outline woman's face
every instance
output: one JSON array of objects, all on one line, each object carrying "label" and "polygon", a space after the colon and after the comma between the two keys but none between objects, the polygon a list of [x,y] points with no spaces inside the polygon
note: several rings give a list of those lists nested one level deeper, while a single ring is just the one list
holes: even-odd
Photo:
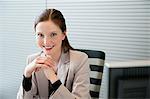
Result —
[{"label": "woman's face", "polygon": [[36,31],[37,43],[38,47],[40,47],[46,55],[50,55],[54,56],[60,53],[62,44],[62,40],[66,39],[65,38],[65,35],[57,25],[50,20],[42,22],[40,22],[38,23],[36,27]]}]

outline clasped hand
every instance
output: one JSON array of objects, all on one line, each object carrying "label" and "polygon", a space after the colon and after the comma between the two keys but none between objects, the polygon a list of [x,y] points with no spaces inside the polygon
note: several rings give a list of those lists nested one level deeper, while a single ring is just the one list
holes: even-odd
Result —
[{"label": "clasped hand", "polygon": [[33,60],[30,64],[27,65],[24,71],[24,76],[27,77],[31,77],[32,73],[35,72],[40,71],[38,70],[43,70],[45,75],[49,81],[50,80],[52,83],[58,80],[56,73],[57,68],[56,63],[51,56],[47,56],[43,57],[39,56],[37,58]]}]

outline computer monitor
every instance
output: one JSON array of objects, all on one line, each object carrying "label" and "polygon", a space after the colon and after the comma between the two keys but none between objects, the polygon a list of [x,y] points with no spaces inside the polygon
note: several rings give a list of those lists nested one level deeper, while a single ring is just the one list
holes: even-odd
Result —
[{"label": "computer monitor", "polygon": [[150,60],[135,60],[137,61],[119,62],[105,64],[104,71],[104,76],[102,81],[102,85],[101,85],[103,89],[104,94],[105,94],[103,98],[101,99],[150,99]]}]

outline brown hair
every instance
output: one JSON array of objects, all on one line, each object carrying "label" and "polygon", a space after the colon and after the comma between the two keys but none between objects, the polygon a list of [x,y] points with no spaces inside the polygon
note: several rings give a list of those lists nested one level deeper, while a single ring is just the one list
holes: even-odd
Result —
[{"label": "brown hair", "polygon": [[[55,9],[45,9],[36,20],[34,25],[34,29],[36,32],[36,27],[39,22],[48,21],[49,20],[53,21],[56,25],[58,25],[61,30],[63,33],[66,32],[66,25],[64,17],[60,11]],[[62,48],[65,53],[69,51],[71,49],[73,49],[70,44],[66,35],[65,38],[62,42]]]}]

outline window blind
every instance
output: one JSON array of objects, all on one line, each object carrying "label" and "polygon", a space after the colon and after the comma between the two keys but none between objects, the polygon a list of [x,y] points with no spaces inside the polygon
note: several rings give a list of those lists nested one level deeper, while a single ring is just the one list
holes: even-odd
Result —
[{"label": "window blind", "polygon": [[1,26],[0,33],[0,56],[1,61],[0,66],[0,99],[16,99],[16,96],[19,88],[22,81],[23,72],[26,62],[26,56],[30,54],[38,51],[35,46],[35,39],[33,31],[33,25],[35,17],[39,12],[45,8],[45,1],[41,0],[0,0],[0,28]]},{"label": "window blind", "polygon": [[97,50],[101,50],[105,52],[106,54],[106,62],[109,61],[122,61],[135,59],[146,59],[150,57],[150,45],[149,47],[150,39],[150,1],[148,0],[99,0],[95,1],[91,0],[85,1],[86,0],[79,1],[77,0],[73,2],[70,1],[62,2],[56,0],[57,2],[52,1],[48,1],[48,7],[50,8],[54,8],[52,7],[62,10],[66,18],[67,22],[69,39],[73,47],[78,48],[83,48]]}]

